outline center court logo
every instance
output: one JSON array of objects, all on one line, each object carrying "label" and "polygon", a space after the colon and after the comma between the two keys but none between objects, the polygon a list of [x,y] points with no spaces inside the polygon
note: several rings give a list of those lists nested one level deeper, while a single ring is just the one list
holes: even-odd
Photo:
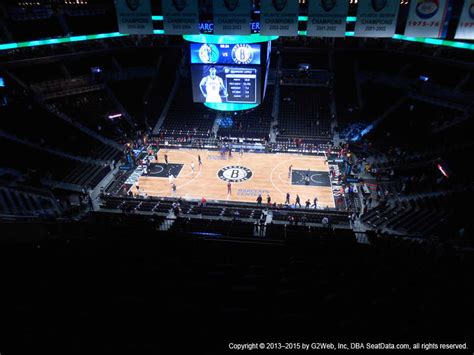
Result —
[{"label": "center court logo", "polygon": [[248,180],[253,176],[252,172],[249,168],[241,166],[228,166],[219,170],[217,176],[222,180],[228,182],[234,182],[234,183],[247,181]]},{"label": "center court logo", "polygon": [[439,9],[439,0],[418,0],[418,2],[416,6],[416,12],[418,16],[419,17],[423,19],[428,19],[435,16],[437,13]]}]

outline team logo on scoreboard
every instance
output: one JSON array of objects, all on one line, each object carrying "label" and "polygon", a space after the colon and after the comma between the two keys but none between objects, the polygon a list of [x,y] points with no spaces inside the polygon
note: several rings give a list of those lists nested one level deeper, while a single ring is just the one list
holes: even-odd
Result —
[{"label": "team logo on scoreboard", "polygon": [[373,10],[376,12],[378,12],[382,10],[386,7],[387,3],[387,0],[372,0],[371,2]]},{"label": "team logo on scoreboard", "polygon": [[416,6],[416,12],[419,17],[423,19],[428,19],[435,16],[437,13],[439,9],[439,0],[418,0],[418,2]]},{"label": "team logo on scoreboard", "polygon": [[274,7],[276,11],[280,12],[285,8],[287,4],[287,0],[272,0],[273,7]]},{"label": "team logo on scoreboard", "polygon": [[136,11],[140,6],[140,0],[126,0],[126,4],[128,8],[132,11]]},{"label": "team logo on scoreboard", "polygon": [[241,166],[228,166],[219,170],[217,175],[220,179],[225,181],[228,182],[235,182],[233,183],[243,182],[249,180],[252,176],[252,171],[248,168]]},{"label": "team logo on scoreboard", "polygon": [[253,58],[253,52],[251,46],[247,44],[236,44],[232,49],[231,53],[233,61],[237,64],[248,64],[252,62]]},{"label": "team logo on scoreboard", "polygon": [[328,12],[332,10],[335,6],[336,4],[336,0],[321,0],[321,5],[324,11]]},{"label": "team logo on scoreboard", "polygon": [[228,11],[233,12],[237,7],[239,3],[239,0],[224,0],[225,7],[226,7]]},{"label": "team logo on scoreboard", "polygon": [[215,45],[211,44],[204,44],[200,47],[199,52],[199,56],[200,60],[204,63],[217,63],[217,62],[219,58],[219,51],[217,47]]},{"label": "team logo on scoreboard", "polygon": [[179,12],[183,10],[187,5],[187,0],[172,0],[173,5]]}]

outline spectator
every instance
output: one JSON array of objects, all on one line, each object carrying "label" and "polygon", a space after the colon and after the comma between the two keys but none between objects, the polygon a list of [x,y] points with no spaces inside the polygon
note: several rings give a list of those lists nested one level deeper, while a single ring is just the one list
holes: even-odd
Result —
[{"label": "spectator", "polygon": [[292,215],[288,215],[288,221],[290,225],[294,223],[294,217]]},{"label": "spectator", "polygon": [[322,223],[323,227],[327,228],[328,226],[329,228],[329,218],[326,216],[325,215],[322,219]]},{"label": "spectator", "polygon": [[240,213],[238,209],[236,209],[233,214],[233,219],[235,220],[239,219],[240,215]]}]

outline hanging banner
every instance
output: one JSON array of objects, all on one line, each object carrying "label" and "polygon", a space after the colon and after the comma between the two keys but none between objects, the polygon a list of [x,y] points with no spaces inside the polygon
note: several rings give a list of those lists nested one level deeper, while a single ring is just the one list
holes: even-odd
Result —
[{"label": "hanging banner", "polygon": [[474,0],[465,0],[463,9],[461,15],[457,30],[456,32],[455,39],[463,39],[474,40]]},{"label": "hanging banner", "polygon": [[250,35],[250,29],[251,5],[250,0],[213,0],[214,18],[214,34],[219,35]]},{"label": "hanging banner", "polygon": [[119,31],[120,33],[127,34],[152,34],[153,30],[152,15],[151,11],[150,0],[115,0],[116,9]]},{"label": "hanging banner", "polygon": [[197,0],[162,0],[163,26],[165,34],[170,35],[199,34],[199,15],[197,3]]},{"label": "hanging banner", "polygon": [[280,36],[298,36],[298,16],[299,4],[298,0],[261,0],[260,25],[260,34],[267,36],[277,35]]},{"label": "hanging banner", "polygon": [[349,2],[346,0],[310,0],[308,12],[307,31],[307,36],[328,37],[344,37],[346,29],[346,22],[349,6]]},{"label": "hanging banner", "polygon": [[360,37],[386,37],[391,38],[395,34],[400,2],[391,0],[359,0],[358,4],[357,21],[355,27],[355,36]]},{"label": "hanging banner", "polygon": [[448,11],[448,0],[413,0],[411,3],[407,23],[404,35],[410,37],[422,37],[441,38],[443,34],[443,27],[444,27]]}]

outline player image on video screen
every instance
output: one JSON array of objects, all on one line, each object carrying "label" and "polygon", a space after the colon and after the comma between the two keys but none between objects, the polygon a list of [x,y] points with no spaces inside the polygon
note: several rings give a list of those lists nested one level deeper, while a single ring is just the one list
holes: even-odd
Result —
[{"label": "player image on video screen", "polygon": [[[217,75],[217,70],[215,66],[211,66],[209,69],[208,74],[204,76],[200,82],[199,87],[203,96],[205,97],[205,102],[214,103],[219,103],[223,102],[222,98],[227,98],[228,95],[227,90],[225,87],[223,79]],[[206,74],[205,69],[203,74]]]}]

